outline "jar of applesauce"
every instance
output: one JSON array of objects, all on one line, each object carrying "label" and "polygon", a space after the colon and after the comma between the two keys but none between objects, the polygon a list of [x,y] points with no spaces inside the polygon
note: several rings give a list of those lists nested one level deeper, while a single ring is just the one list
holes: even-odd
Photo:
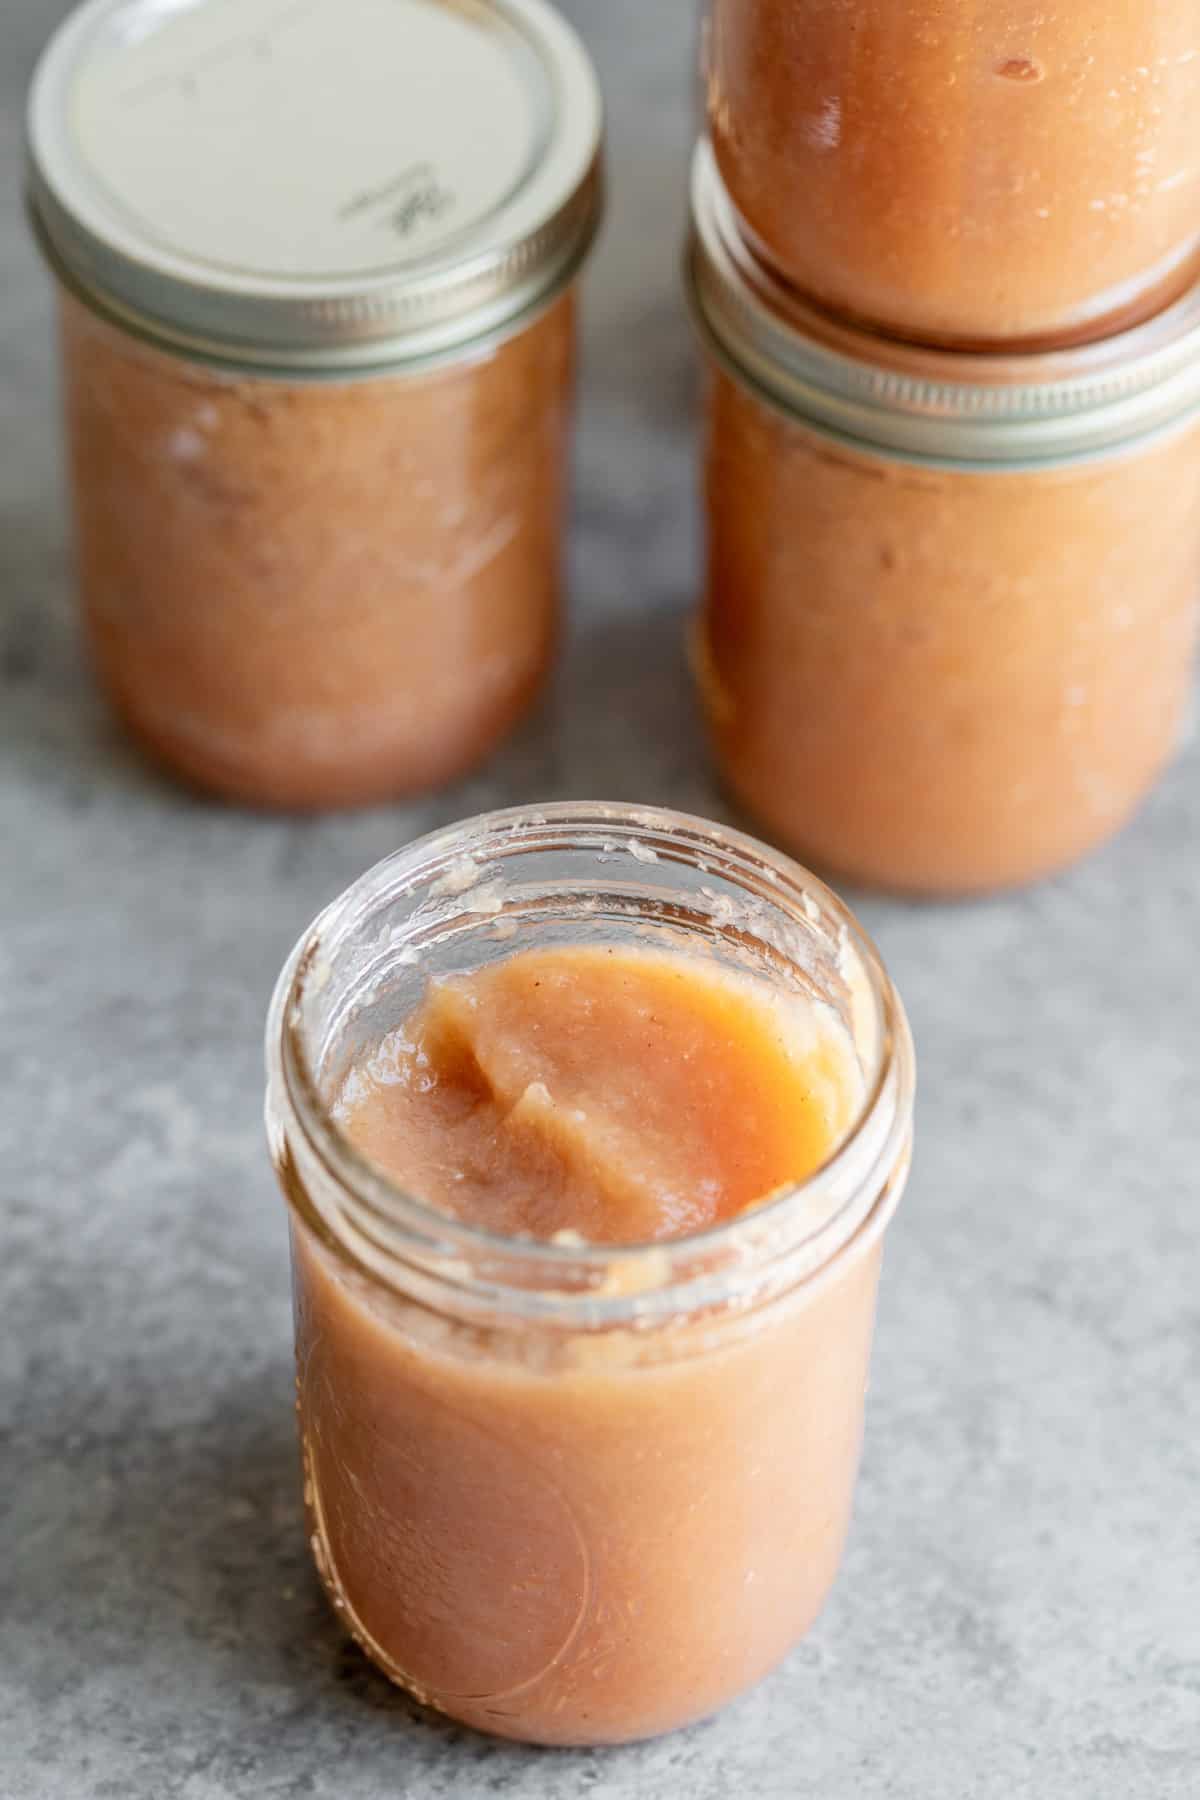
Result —
[{"label": "jar of applesauce", "polygon": [[[904,1011],[875,951],[839,900],[789,860],[737,832],[665,811],[593,804],[516,809],[449,828],[399,851],[357,882],[313,924],[281,974],[267,1028],[267,1134],[290,1214],[304,1489],[313,1553],[327,1592],[349,1630],[389,1677],[459,1721],[502,1736],[547,1744],[609,1743],[662,1732],[708,1713],[767,1673],[813,1622],[837,1571],[854,1489],[883,1234],[904,1187],[910,1156],[914,1063]],[[721,1184],[757,1151],[778,1098],[804,1173],[721,1217]],[[604,1203],[586,1231],[555,1228],[555,1209],[599,1185]],[[793,1051],[808,1099],[796,1107],[775,1084]],[[500,1197],[485,1177],[516,1150],[521,1181]],[[810,1134],[837,1117],[828,1145]]]},{"label": "jar of applesauce", "polygon": [[1096,337],[1147,316],[1185,288],[1200,262],[1200,9],[1193,0],[1075,0],[1055,7],[1017,0],[710,0],[706,64],[710,131],[729,192],[762,253],[815,301],[908,339],[951,345],[1055,345]]},{"label": "jar of applesauce", "polygon": [[1190,689],[1200,583],[1200,288],[1151,323],[1089,348],[1019,357],[953,355],[872,338],[809,307],[748,250],[708,149],[700,148],[694,170],[689,284],[710,359],[705,462],[707,581],[694,644],[697,677],[720,768],[730,787],[773,836],[820,866],[899,891],[961,893],[1023,883],[1067,864],[1113,834],[1129,817],[1175,749]]},{"label": "jar of applesauce", "polygon": [[33,81],[28,114],[30,213],[60,289],[61,351],[79,590],[93,660],[116,708],[136,737],[176,773],[236,800],[299,807],[362,803],[443,782],[481,760],[529,705],[547,670],[555,638],[573,369],[575,280],[600,214],[600,105],[594,71],[576,35],[543,0],[445,6],[440,0],[204,0],[166,8],[145,0],[90,0],[52,38]]}]

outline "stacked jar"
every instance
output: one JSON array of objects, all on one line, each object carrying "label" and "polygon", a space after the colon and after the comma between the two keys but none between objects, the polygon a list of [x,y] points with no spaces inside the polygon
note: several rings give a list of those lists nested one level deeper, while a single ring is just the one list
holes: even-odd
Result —
[{"label": "stacked jar", "polygon": [[722,773],[738,796],[788,846],[853,878],[913,892],[968,892],[1021,883],[1066,864],[1113,833],[1134,810],[1177,743],[1189,691],[1200,579],[1200,22],[1194,5],[1158,0],[1130,9],[1099,0],[1067,9],[871,0],[712,0],[705,47],[709,132],[694,161],[688,282],[711,359],[706,450],[707,586],[693,645],[698,681]]}]

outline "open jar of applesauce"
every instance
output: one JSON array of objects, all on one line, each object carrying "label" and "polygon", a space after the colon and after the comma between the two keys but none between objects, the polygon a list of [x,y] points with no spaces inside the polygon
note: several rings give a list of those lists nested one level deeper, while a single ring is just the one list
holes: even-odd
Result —
[{"label": "open jar of applesauce", "polygon": [[871,338],[808,307],[748,250],[710,154],[702,147],[695,161],[689,283],[710,358],[705,475],[708,578],[694,643],[697,678],[720,768],[731,788],[773,836],[819,866],[900,891],[962,893],[1025,882],[1073,861],[1123,825],[1174,751],[1189,695],[1200,580],[1200,288],[1151,323],[1087,349],[1022,357],[952,355]]},{"label": "open jar of applesauce", "polygon": [[711,0],[705,57],[710,131],[726,186],[762,254],[814,301],[914,341],[964,345],[1058,345],[1101,335],[1149,316],[1187,285],[1200,264],[1200,166],[1195,123],[1200,114],[1200,9],[1190,0],[1086,0],[1050,7],[1021,0],[840,0]]},{"label": "open jar of applesauce", "polygon": [[[359,880],[312,925],[282,972],[267,1025],[267,1133],[292,1224],[299,1421],[311,1546],[325,1587],[348,1628],[387,1675],[454,1718],[491,1733],[546,1744],[608,1743],[662,1732],[712,1711],[767,1672],[811,1624],[837,1571],[854,1487],[883,1233],[904,1187],[910,1156],[914,1062],[904,1011],[875,951],[839,900],[786,858],[733,831],[670,812],[591,804],[510,810],[444,830],[397,853]],[[823,1106],[846,1104],[826,1152],[805,1152],[802,1176],[723,1218],[714,1195],[771,1113],[771,1058],[799,1047],[810,1093],[786,1121],[802,1138]],[[547,1127],[537,1155],[527,1139],[508,1231],[480,1223],[481,1163],[522,1112]],[[593,1231],[557,1229],[543,1202],[564,1190],[618,1173]],[[394,1178],[401,1123],[426,1104],[435,1127],[407,1185]],[[450,996],[469,1033],[435,1052],[423,1018]],[[626,1242],[620,1223],[634,1188],[673,1208]],[[774,1022],[741,1066],[732,1048],[743,1002]],[[711,1036],[667,1044],[674,1025],[716,998]],[[654,1185],[663,1160],[699,1149],[697,1178]],[[629,971],[656,983],[666,1007],[627,1006]],[[717,1222],[679,1232],[680,1208],[695,1201]],[[483,1139],[469,1123],[498,1097]],[[382,1129],[362,1135],[364,1104]]]},{"label": "open jar of applesauce", "polygon": [[28,116],[30,206],[36,232],[59,281],[63,380],[79,586],[92,657],[115,706],[138,739],[179,774],[236,800],[301,807],[356,804],[428,787],[476,764],[528,707],[548,668],[555,640],[573,373],[574,283],[600,215],[600,104],[593,69],[575,34],[543,0],[445,5],[439,0],[195,0],[165,8],[148,0],[90,0],[52,38],[33,81]]}]

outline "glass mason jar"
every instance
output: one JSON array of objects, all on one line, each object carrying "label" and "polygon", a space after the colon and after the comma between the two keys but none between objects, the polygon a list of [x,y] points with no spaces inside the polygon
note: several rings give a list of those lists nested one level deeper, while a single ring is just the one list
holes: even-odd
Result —
[{"label": "glass mason jar", "polygon": [[346,6],[279,8],[266,0],[212,0],[180,10],[141,0],[94,0],[59,29],[36,73],[29,108],[30,201],[34,226],[59,283],[62,367],[79,589],[93,659],[114,705],[138,739],[179,774],[235,800],[300,807],[361,803],[440,784],[479,761],[528,707],[548,671],[556,635],[575,341],[574,285],[600,216],[600,106],[594,74],[579,40],[542,0],[506,0],[488,12],[418,0],[347,0]]},{"label": "glass mason jar", "polygon": [[1096,337],[1151,315],[1187,285],[1200,263],[1200,171],[1195,152],[1195,122],[1200,113],[1200,11],[1192,0],[1081,0],[1054,8],[1019,0],[842,0],[711,0],[706,60],[709,124],[724,180],[762,254],[815,301],[905,338],[949,345],[1054,345]]},{"label": "glass mason jar", "polygon": [[[614,1742],[661,1732],[708,1713],[768,1672],[813,1622],[837,1570],[854,1488],[883,1232],[904,1187],[910,1155],[914,1057],[902,1007],[874,950],[841,902],[786,858],[735,832],[675,813],[590,804],[499,812],[434,834],[378,864],[320,916],[290,958],[277,986],[267,1032],[269,1142],[291,1217],[299,1407],[309,1531],[320,1576],[349,1630],[389,1677],[461,1722],[511,1738],[551,1744]],[[470,969],[525,948],[597,942],[663,946],[744,970],[836,1009],[862,1060],[866,1100],[852,1132],[815,1176],[716,1229],[663,1243],[613,1247],[496,1236],[434,1210],[397,1188],[355,1151],[330,1114],[330,1095],[342,1072],[416,1003],[423,977]]]},{"label": "glass mason jar", "polygon": [[708,151],[695,166],[689,281],[710,360],[705,472],[708,577],[694,642],[697,678],[719,765],[726,782],[775,838],[815,864],[898,891],[960,893],[1019,884],[1065,865],[1117,832],[1175,750],[1190,690],[1200,575],[1200,289],[1150,324],[1086,349],[1024,357],[973,357],[908,348],[830,321],[765,270],[745,243]]}]

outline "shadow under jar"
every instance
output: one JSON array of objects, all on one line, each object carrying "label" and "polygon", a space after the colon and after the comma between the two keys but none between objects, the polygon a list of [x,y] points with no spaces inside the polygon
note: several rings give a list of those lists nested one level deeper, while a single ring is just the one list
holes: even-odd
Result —
[{"label": "shadow under jar", "polygon": [[907,348],[842,326],[803,304],[748,251],[708,150],[702,148],[695,163],[689,276],[694,306],[710,355],[705,462],[707,578],[694,644],[696,673],[719,765],[731,788],[774,836],[812,861],[858,880],[912,893],[966,893],[1023,883],[1066,865],[1117,832],[1174,752],[1189,697],[1200,593],[1200,289],[1149,324],[1087,349],[1022,357],[972,357]]},{"label": "shadow under jar", "polygon": [[[315,922],[282,973],[269,1018],[267,1128],[291,1218],[300,1424],[311,1544],[324,1584],[348,1628],[387,1675],[454,1718],[491,1733],[546,1744],[607,1743],[660,1733],[708,1713],[766,1674],[813,1622],[837,1570],[854,1488],[883,1233],[908,1175],[914,1074],[902,1007],[871,945],[833,894],[782,856],[733,831],[673,813],[592,804],[492,814],[415,843],[370,871]],[[716,1227],[666,1241],[629,1245],[498,1235],[436,1209],[391,1183],[343,1134],[332,1102],[344,1078],[419,1002],[423,983],[545,946],[649,948],[764,983],[788,1005],[824,1007],[852,1045],[863,1077],[857,1118],[817,1172]]]},{"label": "shadow under jar", "polygon": [[832,308],[912,340],[950,344],[1061,344],[1093,337],[1150,315],[1185,286],[1200,257],[1200,10],[1192,0],[1075,0],[1055,6],[1023,0],[711,0],[706,62],[710,129],[724,180],[760,251],[808,295]]},{"label": "shadow under jar", "polygon": [[60,285],[62,369],[80,595],[94,662],[117,709],[138,739],[177,773],[234,800],[295,807],[359,804],[436,785],[478,763],[529,706],[548,669],[556,637],[575,340],[574,283],[600,215],[600,105],[594,73],[575,35],[542,0],[447,8],[433,0],[359,0],[279,9],[267,0],[210,0],[166,11],[145,0],[95,0],[66,21],[41,59],[28,106],[30,203],[35,229]]}]

